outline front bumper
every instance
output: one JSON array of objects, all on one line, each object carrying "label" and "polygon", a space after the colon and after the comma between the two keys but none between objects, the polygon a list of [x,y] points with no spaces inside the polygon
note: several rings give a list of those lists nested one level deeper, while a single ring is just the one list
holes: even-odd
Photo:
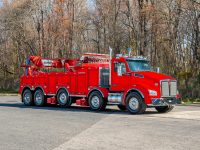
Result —
[{"label": "front bumper", "polygon": [[148,104],[148,106],[163,106],[176,105],[177,103],[177,99],[175,98],[153,98],[152,100],[152,104]]}]

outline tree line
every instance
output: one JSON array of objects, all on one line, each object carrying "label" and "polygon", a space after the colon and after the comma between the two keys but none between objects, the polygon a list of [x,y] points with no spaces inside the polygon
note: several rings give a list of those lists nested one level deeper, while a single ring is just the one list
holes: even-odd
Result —
[{"label": "tree line", "polygon": [[108,46],[112,47],[115,54],[120,53],[127,53],[127,48],[132,48],[132,55],[140,55],[148,57],[152,65],[160,67],[163,73],[169,74],[178,79],[179,85],[179,90],[184,97],[200,97],[200,36],[199,32],[200,28],[200,2],[197,0],[11,0],[4,0],[0,9],[0,80],[0,89],[17,88],[19,81],[19,77],[24,71],[19,67],[29,55],[37,55],[48,58],[75,58],[81,56],[84,52],[108,53]]}]

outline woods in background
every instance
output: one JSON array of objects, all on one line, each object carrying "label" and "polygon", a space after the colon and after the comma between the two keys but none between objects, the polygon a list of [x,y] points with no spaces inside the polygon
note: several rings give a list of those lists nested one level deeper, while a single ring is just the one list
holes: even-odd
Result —
[{"label": "woods in background", "polygon": [[107,53],[109,45],[114,49],[114,53],[127,53],[127,48],[131,47],[133,50],[132,55],[142,55],[149,58],[153,66],[161,67],[162,72],[174,76],[179,82],[179,91],[185,97],[191,97],[195,98],[200,97],[200,36],[199,32],[200,28],[200,1],[196,0],[11,0],[4,0],[0,10],[0,89],[14,89],[18,87],[19,77],[23,72],[20,67],[21,63],[30,55],[38,55],[49,58],[75,58],[86,52]]}]

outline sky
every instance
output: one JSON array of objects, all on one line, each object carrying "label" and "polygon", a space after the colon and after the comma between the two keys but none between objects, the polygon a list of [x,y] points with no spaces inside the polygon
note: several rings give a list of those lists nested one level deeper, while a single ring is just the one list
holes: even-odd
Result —
[{"label": "sky", "polygon": [[88,7],[90,10],[94,10],[95,0],[87,0],[88,6]]},{"label": "sky", "polygon": [[94,5],[96,3],[94,1],[96,0],[87,0],[88,4],[90,5]]},{"label": "sky", "polygon": [[3,4],[2,0],[0,0],[0,8]]}]

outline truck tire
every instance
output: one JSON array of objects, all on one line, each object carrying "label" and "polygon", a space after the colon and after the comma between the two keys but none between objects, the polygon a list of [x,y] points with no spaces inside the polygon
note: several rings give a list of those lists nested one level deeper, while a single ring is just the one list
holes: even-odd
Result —
[{"label": "truck tire", "polygon": [[125,111],[126,110],[126,106],[120,104],[119,106],[118,104],[118,108],[122,111]]},{"label": "truck tire", "polygon": [[71,100],[67,92],[65,91],[67,90],[62,89],[60,90],[59,91],[57,95],[57,101],[60,107],[67,107],[71,106]]},{"label": "truck tire", "polygon": [[126,101],[126,109],[132,114],[141,114],[145,112],[147,106],[142,98],[139,94],[135,93],[131,93],[127,96]]},{"label": "truck tire", "polygon": [[91,93],[88,100],[89,105],[91,110],[96,111],[100,111],[105,109],[107,103],[106,102],[102,96],[98,91],[95,91]]},{"label": "truck tire", "polygon": [[39,89],[35,91],[34,96],[34,103],[35,105],[40,107],[43,106],[44,106],[45,102],[45,97],[43,91],[40,89]]},{"label": "truck tire", "polygon": [[170,105],[168,106],[159,106],[154,108],[160,113],[166,113],[171,111],[174,107],[175,106]]},{"label": "truck tire", "polygon": [[33,97],[32,92],[28,89],[27,89],[23,92],[22,97],[22,102],[23,102],[25,106],[29,106],[33,105]]}]

